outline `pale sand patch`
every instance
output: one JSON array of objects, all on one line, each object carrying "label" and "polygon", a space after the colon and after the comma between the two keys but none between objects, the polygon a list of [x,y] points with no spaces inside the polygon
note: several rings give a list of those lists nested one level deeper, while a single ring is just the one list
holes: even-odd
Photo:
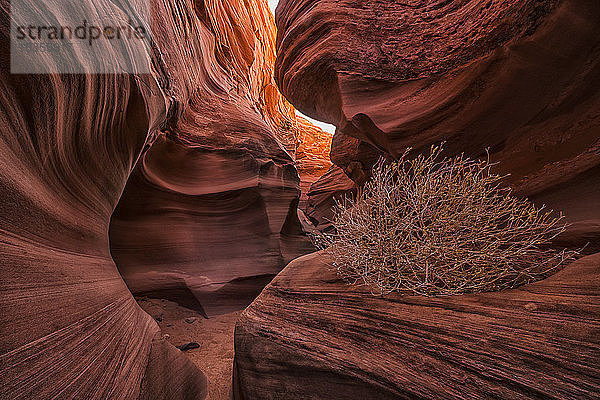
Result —
[{"label": "pale sand patch", "polygon": [[[197,342],[201,347],[184,352],[199,368],[206,375],[208,382],[208,395],[207,400],[225,400],[229,398],[232,378],[232,366],[234,354],[234,347],[233,343],[235,323],[241,311],[223,315],[209,319],[205,319],[197,312],[181,306],[174,302],[162,299],[136,298],[139,304],[145,311],[156,319],[162,319],[161,321],[157,321],[163,333],[169,335],[168,341],[176,346],[191,342]],[[197,318],[192,324],[188,323],[184,320],[191,317]]]}]

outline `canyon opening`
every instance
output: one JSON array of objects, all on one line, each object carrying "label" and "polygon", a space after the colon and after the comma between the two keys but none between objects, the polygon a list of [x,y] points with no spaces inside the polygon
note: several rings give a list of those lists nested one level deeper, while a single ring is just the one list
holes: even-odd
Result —
[{"label": "canyon opening", "polygon": [[596,0],[407,0],[80,0],[1,0],[0,199],[0,399],[232,399],[236,400],[325,399],[594,399],[600,396],[600,3]]}]

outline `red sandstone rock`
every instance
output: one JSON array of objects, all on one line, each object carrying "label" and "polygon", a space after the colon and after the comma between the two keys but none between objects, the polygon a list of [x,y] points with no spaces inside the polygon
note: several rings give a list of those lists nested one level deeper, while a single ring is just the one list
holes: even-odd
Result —
[{"label": "red sandstone rock", "polygon": [[[421,151],[436,142],[444,141],[447,154],[465,153],[471,157],[485,156],[485,149],[489,147],[492,159],[499,162],[498,173],[511,173],[510,182],[518,193],[530,196],[559,190],[600,164],[600,93],[597,89],[600,81],[600,3],[594,0],[502,1],[496,0],[448,1],[395,1],[281,0],[277,10],[278,38],[278,58],[276,64],[276,79],[287,98],[306,115],[335,124],[338,128],[333,143],[332,160],[358,183],[367,175],[376,156],[372,149],[395,159],[409,146]],[[577,204],[593,204],[598,195],[555,204],[568,214]],[[586,219],[598,219],[600,207],[589,207]],[[595,189],[600,186],[597,172],[593,181]]]},{"label": "red sandstone rock", "polygon": [[332,137],[330,134],[315,126],[303,118],[297,116],[297,128],[300,135],[299,140],[299,146],[296,151],[296,162],[299,174],[303,180],[315,180],[326,172],[331,165],[329,154],[331,147]]},{"label": "red sandstone rock", "polygon": [[547,398],[552,399],[583,398],[590,399],[600,397],[600,253],[579,260],[548,279],[513,290],[494,293],[439,297],[389,295],[384,297],[373,296],[368,288],[348,285],[340,280],[322,255],[315,253],[295,260],[268,286],[251,306],[242,313],[235,332],[234,391],[236,399],[432,399]]},{"label": "red sandstone rock", "polygon": [[331,221],[333,217],[333,210],[336,201],[344,201],[345,198],[351,199],[356,193],[356,184],[343,173],[345,172],[335,165],[330,168],[328,172],[311,185],[308,195],[308,201],[306,211],[307,215],[318,229],[324,231],[328,230],[331,226]]},{"label": "red sandstone rock", "polygon": [[[210,316],[241,309],[248,305],[269,281],[292,259],[311,251],[312,246],[303,233],[296,211],[298,200],[298,176],[291,159],[264,127],[237,120],[233,111],[228,127],[210,134],[208,128],[189,128],[187,141],[161,136],[144,157],[130,179],[111,223],[111,250],[119,269],[131,291],[136,294],[171,299]],[[243,138],[235,135],[235,128],[257,133]],[[233,143],[223,143],[222,137],[230,137]]]},{"label": "red sandstone rock", "polygon": [[199,87],[152,147],[143,157],[133,173],[113,218],[110,230],[112,254],[130,290],[136,294],[170,299],[211,316],[242,309],[249,304],[269,281],[292,259],[312,251],[313,247],[304,235],[296,212],[299,195],[299,178],[293,158],[299,139],[313,137],[311,124],[298,125],[293,109],[275,88],[272,73],[274,61],[274,23],[265,1],[255,0],[249,2],[214,0],[194,4],[200,20],[210,31],[209,37],[215,40],[215,51],[212,65],[217,87],[207,84]]},{"label": "red sandstone rock", "polygon": [[303,118],[297,117],[296,121],[299,134],[300,132],[299,141],[300,143],[296,152],[296,165],[301,181],[301,196],[298,208],[305,211],[308,199],[308,193],[312,184],[320,178],[332,165],[329,154],[331,147],[332,137],[330,134],[315,126]]},{"label": "red sandstone rock", "polygon": [[[205,398],[206,379],[185,357],[162,339],[156,322],[138,307],[111,257],[110,246],[127,278],[131,271],[153,277],[151,268],[163,267],[167,261],[174,270],[159,270],[155,281],[130,282],[168,292],[199,265],[205,265],[207,281],[224,285],[214,295],[248,301],[298,250],[299,223],[294,211],[298,195],[298,177],[291,158],[298,140],[277,127],[282,120],[295,120],[294,112],[272,84],[273,40],[257,40],[274,35],[273,23],[265,2],[210,1],[194,4],[188,0],[154,0],[150,3],[153,44],[141,53],[153,72],[143,75],[101,74],[77,75],[14,75],[9,72],[9,3],[0,0],[0,103],[0,304],[0,398],[154,399]],[[53,19],[59,17],[51,0],[37,6],[32,2],[32,11]],[[113,237],[109,245],[109,223],[129,177],[129,184],[111,230]],[[98,10],[109,4],[102,0],[77,4]],[[218,259],[235,258],[229,271],[214,271],[223,266]],[[146,2],[133,0],[129,11],[136,14]],[[193,289],[203,285],[201,276],[193,275]],[[49,52],[41,62],[50,64],[58,61]],[[75,61],[88,68],[90,61],[82,56]],[[195,256],[195,268],[183,269]],[[224,68],[228,61],[240,61],[245,62]],[[240,54],[228,58],[224,49]],[[248,261],[240,259],[245,250]]]},{"label": "red sandstone rock", "polygon": [[[0,185],[0,340],[0,399],[62,398],[67,399],[114,399],[159,398],[203,398],[207,387],[203,374],[161,338],[157,324],[138,307],[119,274],[109,252],[108,230],[110,219],[136,158],[155,130],[166,118],[169,105],[163,84],[170,78],[158,71],[147,75],[16,75],[9,72],[9,4],[3,1],[0,5],[1,88]],[[184,104],[188,96],[185,87],[198,79],[202,63],[199,32],[186,25],[188,33],[194,32],[197,61],[181,60],[187,49],[173,30],[167,29],[156,44],[170,55],[161,61],[170,67],[173,88],[178,88],[177,100]],[[156,1],[153,16],[165,27],[181,26],[192,10],[183,3]],[[52,55],[46,54],[44,61],[53,62]]]}]

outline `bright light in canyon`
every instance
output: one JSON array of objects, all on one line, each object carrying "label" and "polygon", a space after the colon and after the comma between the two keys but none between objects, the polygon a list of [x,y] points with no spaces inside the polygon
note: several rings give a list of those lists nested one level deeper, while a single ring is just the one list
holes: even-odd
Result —
[{"label": "bright light in canyon", "polygon": [[[309,117],[296,110],[296,114],[308,120],[308,121],[322,129],[324,131],[329,133],[333,135],[335,131],[336,127],[334,125],[319,121]],[[279,0],[269,0],[268,2],[271,9],[274,15]]]},{"label": "bright light in canyon", "polygon": [[275,13],[275,10],[279,1],[280,0],[269,0],[269,5],[273,13]]},{"label": "bright light in canyon", "polygon": [[309,117],[296,110],[296,114],[308,120],[308,121],[322,129],[324,131],[329,133],[333,135],[335,132],[336,128],[334,125],[319,121]]}]

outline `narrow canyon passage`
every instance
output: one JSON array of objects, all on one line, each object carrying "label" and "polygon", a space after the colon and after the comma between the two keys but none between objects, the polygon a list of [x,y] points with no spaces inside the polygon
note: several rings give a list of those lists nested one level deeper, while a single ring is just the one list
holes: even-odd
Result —
[{"label": "narrow canyon passage", "polygon": [[[227,399],[244,400],[281,399],[600,398],[600,19],[598,0],[470,0],[466,1],[268,0],[85,0],[69,5],[60,1],[0,0],[0,399]],[[336,201],[360,193],[378,161],[393,162],[410,147],[414,157],[443,142],[445,155],[489,159],[516,196],[564,213],[570,226],[550,243],[552,249],[581,249],[577,260],[545,279],[509,290],[439,297],[400,293],[377,296],[369,286],[348,284],[336,273],[330,253],[316,249],[310,234],[331,231]],[[36,43],[55,24],[77,28],[84,15],[87,38]],[[129,39],[111,43],[114,27],[140,25]],[[33,46],[23,53],[17,25]],[[106,25],[93,39],[95,24]]]},{"label": "narrow canyon passage", "polygon": [[[275,28],[270,9],[264,1],[234,4],[227,1],[213,1],[195,5],[196,13],[215,40],[215,55],[224,75],[222,80],[236,87],[225,96],[201,88],[190,103],[183,118],[163,131],[139,159],[129,178],[111,221],[109,232],[112,256],[125,282],[143,310],[153,317],[167,341],[176,346],[197,342],[199,348],[186,351],[187,356],[207,375],[208,399],[226,399],[230,393],[233,361],[233,331],[241,310],[248,306],[276,274],[295,257],[315,251],[302,226],[309,187],[330,167],[329,154],[331,135],[294,112],[292,106],[280,95],[273,79],[275,56]],[[236,31],[228,22],[239,17]]]},{"label": "narrow canyon passage", "polygon": [[[203,373],[163,335],[156,320],[138,306],[132,295],[183,307],[202,321],[219,321],[219,317],[244,308],[291,259],[314,250],[301,229],[296,210],[299,197],[299,178],[295,165],[296,153],[301,153],[300,139],[320,132],[296,116],[273,82],[275,33],[273,20],[265,1],[237,2],[219,1],[199,2],[153,0],[149,16],[143,2],[130,2],[130,9],[112,8],[112,2],[80,2],[81,11],[94,18],[108,9],[110,18],[151,21],[150,47],[125,42],[143,68],[151,64],[151,73],[122,74],[117,63],[104,65],[110,73],[97,73],[95,59],[85,52],[31,52],[39,66],[50,70],[44,74],[20,74],[9,67],[17,54],[11,48],[10,14],[8,2],[2,2],[2,120],[0,189],[1,318],[2,325],[0,398],[14,399],[51,398],[103,399],[108,398],[203,398],[210,392],[206,376],[216,382],[213,372]],[[12,4],[12,10],[47,25],[46,19],[69,19],[63,4]],[[228,351],[202,346],[228,370],[227,393],[231,379],[233,320],[212,335],[228,346]],[[105,60],[118,60],[122,49],[101,47],[98,54]],[[61,73],[64,66],[75,67],[76,73]],[[219,387],[215,399],[226,391]]]}]

